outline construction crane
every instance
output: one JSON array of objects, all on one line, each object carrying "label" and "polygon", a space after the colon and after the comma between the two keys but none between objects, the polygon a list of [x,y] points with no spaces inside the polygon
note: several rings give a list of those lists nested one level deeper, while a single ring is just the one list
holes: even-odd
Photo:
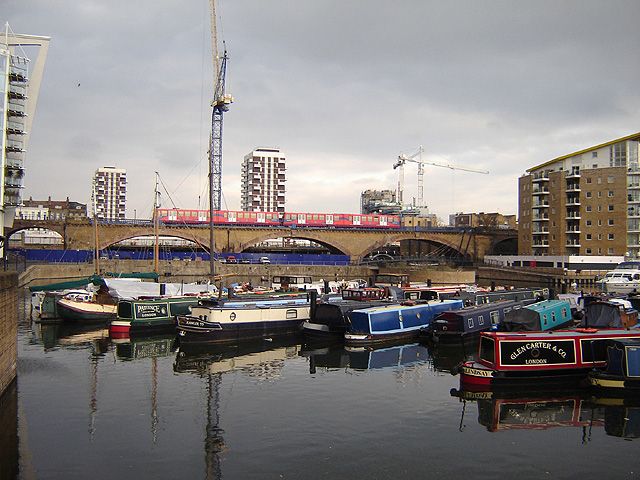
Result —
[{"label": "construction crane", "polygon": [[233,97],[225,92],[226,66],[228,58],[226,48],[221,59],[219,58],[218,47],[216,12],[215,0],[210,0],[212,57],[214,70],[213,86],[214,90],[213,98],[211,102],[212,110],[212,123],[209,150],[209,181],[210,203],[210,272],[213,276],[215,272],[214,259],[214,248],[213,211],[221,209],[222,185],[222,168],[223,164],[222,149],[223,114],[229,110],[229,106],[233,101]]},{"label": "construction crane", "polygon": [[418,164],[417,181],[418,194],[417,207],[424,207],[424,165],[428,165],[446,168],[453,170],[458,170],[488,175],[489,171],[457,166],[446,163],[440,163],[422,160],[422,154],[424,150],[421,144],[417,151],[411,155],[400,154],[397,161],[393,166],[394,169],[399,168],[398,193],[398,202],[402,205],[404,182],[404,166],[406,162],[412,162]]}]

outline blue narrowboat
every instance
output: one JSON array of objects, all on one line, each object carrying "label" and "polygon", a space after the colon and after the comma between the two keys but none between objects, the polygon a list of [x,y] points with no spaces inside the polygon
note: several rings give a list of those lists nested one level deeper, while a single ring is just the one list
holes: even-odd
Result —
[{"label": "blue narrowboat", "polygon": [[535,303],[507,313],[503,322],[501,330],[510,332],[525,331],[544,331],[573,326],[573,319],[569,302],[562,300],[547,300]]},{"label": "blue narrowboat", "polygon": [[346,345],[364,345],[397,340],[416,338],[419,334],[421,329],[428,327],[434,317],[444,311],[463,308],[462,300],[443,300],[416,304],[409,302],[397,305],[392,305],[353,310],[349,316],[349,323],[344,337]]},{"label": "blue narrowboat", "polygon": [[459,339],[459,337],[471,337],[480,332],[490,330],[497,330],[507,315],[512,311],[518,310],[535,302],[534,298],[520,301],[502,301],[473,306],[457,310],[452,310],[440,313],[431,323],[430,328],[425,330],[425,334],[437,341],[447,339]]},{"label": "blue narrowboat", "polygon": [[594,370],[589,373],[589,380],[592,385],[599,388],[615,390],[622,393],[632,391],[636,395],[640,389],[640,341],[637,339],[612,339],[606,341],[605,345],[607,358],[606,370]]}]

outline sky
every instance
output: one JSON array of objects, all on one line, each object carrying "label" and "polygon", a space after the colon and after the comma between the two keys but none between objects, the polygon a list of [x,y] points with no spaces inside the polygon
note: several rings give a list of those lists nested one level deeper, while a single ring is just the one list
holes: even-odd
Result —
[{"label": "sky", "polygon": [[[486,175],[426,165],[423,192],[429,210],[445,220],[455,211],[517,213],[517,179],[529,168],[562,155],[640,131],[639,1],[635,0],[518,0],[406,0],[399,2],[372,0],[218,0],[218,35],[228,49],[227,91],[235,98],[223,121],[223,207],[240,210],[240,173],[243,156],[258,146],[279,147],[287,157],[286,211],[301,212],[357,212],[363,189],[396,189],[399,172],[392,167],[400,153],[410,155],[423,145],[422,160],[490,171]],[[93,171],[107,165],[127,169],[127,217],[150,218],[156,170],[162,179],[163,207],[208,208],[207,148],[211,122],[212,72],[209,0],[4,0],[0,20],[18,33],[50,36],[51,42],[27,154],[24,196],[89,202]],[[416,197],[417,164],[406,164],[404,199]]]}]

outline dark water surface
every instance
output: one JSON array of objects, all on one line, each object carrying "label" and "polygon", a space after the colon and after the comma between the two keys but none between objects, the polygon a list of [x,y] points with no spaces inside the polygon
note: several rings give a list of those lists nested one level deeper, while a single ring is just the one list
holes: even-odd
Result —
[{"label": "dark water surface", "polygon": [[372,351],[349,352],[341,346],[305,345],[297,338],[180,352],[171,336],[137,339],[115,343],[104,328],[81,329],[31,323],[27,315],[20,320],[17,393],[10,391],[0,402],[0,478],[47,479],[200,479],[266,479],[563,478],[634,478],[640,470],[640,408],[621,406],[613,399],[593,398],[583,392],[563,392],[547,395],[524,392],[511,399],[490,398],[462,401],[449,392],[459,388],[459,379],[448,371],[468,354],[460,346],[431,348],[417,343]]}]

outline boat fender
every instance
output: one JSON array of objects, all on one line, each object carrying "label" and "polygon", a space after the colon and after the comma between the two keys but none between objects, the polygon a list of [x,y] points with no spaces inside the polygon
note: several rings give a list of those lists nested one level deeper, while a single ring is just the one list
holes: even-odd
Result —
[{"label": "boat fender", "polygon": [[578,332],[585,333],[594,333],[598,332],[598,329],[594,328],[575,328],[574,330]]}]

